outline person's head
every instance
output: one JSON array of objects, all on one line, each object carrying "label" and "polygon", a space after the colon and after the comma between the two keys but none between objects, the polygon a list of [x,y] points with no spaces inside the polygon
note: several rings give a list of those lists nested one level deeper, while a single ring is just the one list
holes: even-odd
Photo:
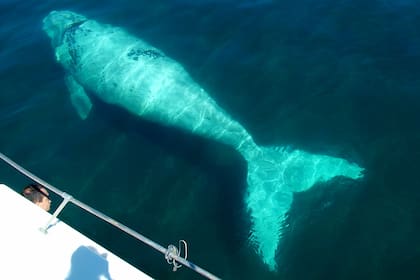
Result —
[{"label": "person's head", "polygon": [[51,201],[47,189],[42,186],[43,185],[35,184],[30,184],[23,189],[22,194],[25,197],[43,209],[47,211],[51,210],[50,209]]}]

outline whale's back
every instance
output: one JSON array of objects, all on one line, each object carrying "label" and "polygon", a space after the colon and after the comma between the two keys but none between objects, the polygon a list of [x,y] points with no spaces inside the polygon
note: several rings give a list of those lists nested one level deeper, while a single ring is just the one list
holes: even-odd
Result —
[{"label": "whale's back", "polygon": [[[120,105],[136,114],[142,114],[147,104],[160,98],[159,103],[165,103],[165,98],[169,95],[160,91],[176,90],[186,85],[198,87],[180,64],[167,57],[163,52],[140,39],[129,34],[121,28],[100,24],[95,21],[89,20],[81,25],[66,31],[63,43],[57,50],[57,58],[78,82],[108,103]],[[193,92],[188,92],[189,95],[201,93],[194,88]],[[178,90],[177,95],[185,91]],[[206,94],[200,98],[208,98]]]},{"label": "whale's back", "polygon": [[62,44],[56,48],[56,58],[62,64],[77,83],[107,103],[119,106],[134,114],[158,123],[177,127],[191,132],[232,146],[236,148],[242,145],[244,141],[254,145],[250,135],[240,124],[235,121],[197,84],[180,64],[167,56],[160,50],[120,28],[109,25],[99,23],[93,20],[87,20],[69,27],[64,33]]}]

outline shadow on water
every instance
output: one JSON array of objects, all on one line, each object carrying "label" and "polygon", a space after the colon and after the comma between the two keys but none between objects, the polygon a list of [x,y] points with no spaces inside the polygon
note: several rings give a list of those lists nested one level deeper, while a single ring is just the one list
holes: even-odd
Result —
[{"label": "shadow on water", "polygon": [[86,246],[80,246],[73,254],[71,258],[71,269],[68,276],[65,280],[82,280],[105,279],[111,279],[109,272],[109,264],[106,258],[106,254],[99,254],[94,247]]},{"label": "shadow on water", "polygon": [[221,168],[217,160],[210,160],[225,153],[224,159],[228,160],[233,166],[241,166],[241,169],[245,169],[245,162],[239,154],[230,147],[226,147],[220,143],[192,134],[191,133],[172,126],[167,126],[149,121],[134,115],[119,107],[109,105],[91,95],[91,97],[94,101],[94,110],[91,114],[98,118],[103,119],[106,123],[110,124],[115,128],[134,137],[141,137],[147,141],[156,144],[167,152],[195,165],[197,165],[204,170],[211,170],[212,175],[225,176],[231,173],[224,168]]}]

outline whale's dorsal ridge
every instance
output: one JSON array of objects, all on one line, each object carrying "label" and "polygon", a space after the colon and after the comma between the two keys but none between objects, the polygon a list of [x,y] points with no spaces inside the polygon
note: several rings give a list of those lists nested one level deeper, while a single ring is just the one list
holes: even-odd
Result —
[{"label": "whale's dorsal ridge", "polygon": [[84,88],[75,80],[73,76],[69,75],[67,75],[65,79],[66,85],[70,93],[70,96],[72,104],[76,110],[81,119],[85,120],[88,116],[90,112],[92,107],[92,103],[89,97],[86,93]]}]

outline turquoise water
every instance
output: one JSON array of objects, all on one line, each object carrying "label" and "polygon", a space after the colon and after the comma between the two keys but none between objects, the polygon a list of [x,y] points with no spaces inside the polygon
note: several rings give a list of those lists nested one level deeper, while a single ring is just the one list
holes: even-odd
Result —
[{"label": "turquoise water", "polygon": [[[59,1],[43,1],[41,5],[23,1],[1,1],[0,52],[0,151],[12,158],[47,181],[164,245],[187,239],[190,245],[189,259],[225,279],[415,279],[419,277],[420,249],[419,170],[420,111],[419,82],[420,50],[420,10],[415,1],[291,1],[178,1]],[[246,164],[240,156],[230,148],[169,128],[138,120],[100,103],[86,121],[80,120],[71,105],[63,78],[65,73],[56,62],[48,39],[41,29],[42,18],[52,9],[71,9],[103,22],[119,26],[148,41],[182,64],[216,101],[248,130],[260,145],[286,145],[312,152],[341,156],[358,163],[367,169],[362,181],[337,179],[295,196],[282,249],[277,258],[278,272],[269,272],[248,243],[250,224],[243,200],[246,188]],[[197,279],[196,275],[185,268],[173,274],[162,256],[79,211],[70,207],[64,211],[62,219],[158,279]],[[28,181],[0,163],[0,180],[19,189]]]}]

